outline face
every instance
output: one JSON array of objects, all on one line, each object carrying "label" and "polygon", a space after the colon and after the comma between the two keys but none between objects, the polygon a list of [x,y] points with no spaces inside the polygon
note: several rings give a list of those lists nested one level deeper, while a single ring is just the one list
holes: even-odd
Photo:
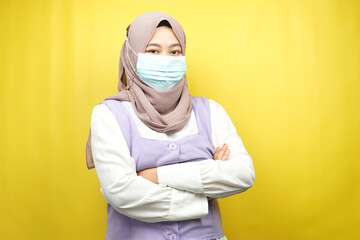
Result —
[{"label": "face", "polygon": [[180,43],[171,28],[164,26],[163,26],[156,28],[156,29],[145,50],[146,55],[147,54],[159,55],[170,56],[181,56],[183,55]]}]

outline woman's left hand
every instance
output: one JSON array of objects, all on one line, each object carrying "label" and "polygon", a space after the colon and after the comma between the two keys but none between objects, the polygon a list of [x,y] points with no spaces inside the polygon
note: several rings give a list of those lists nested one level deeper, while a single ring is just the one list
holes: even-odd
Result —
[{"label": "woman's left hand", "polygon": [[225,142],[221,148],[219,147],[216,148],[213,159],[216,160],[226,161],[229,160],[230,150],[228,147],[228,146]]},{"label": "woman's left hand", "polygon": [[157,168],[148,168],[150,169],[145,169],[137,173],[137,175],[142,177],[156,184],[160,184],[158,183]]}]

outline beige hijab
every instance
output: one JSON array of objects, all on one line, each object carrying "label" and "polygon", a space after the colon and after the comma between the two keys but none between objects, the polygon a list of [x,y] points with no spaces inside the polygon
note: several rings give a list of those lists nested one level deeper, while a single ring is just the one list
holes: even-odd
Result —
[{"label": "beige hijab", "polygon": [[[134,109],[137,115],[145,125],[158,132],[167,133],[180,131],[186,124],[190,116],[192,109],[192,98],[188,91],[187,81],[185,76],[172,88],[165,92],[156,90],[150,87],[140,80],[131,66],[131,63],[136,69],[137,56],[130,50],[125,40],[122,46],[120,55],[119,68],[118,93],[105,99],[113,99],[131,102]],[[164,13],[155,11],[156,12],[148,12],[137,17],[131,24],[128,30],[128,42],[134,51],[140,53],[144,53],[147,45],[159,23],[164,20],[168,21],[172,28],[181,45],[183,54],[185,55],[186,45],[186,38],[183,30],[180,24],[173,18],[169,15]],[[91,131],[89,135],[86,148],[86,160],[88,169],[94,168],[91,150]]]}]

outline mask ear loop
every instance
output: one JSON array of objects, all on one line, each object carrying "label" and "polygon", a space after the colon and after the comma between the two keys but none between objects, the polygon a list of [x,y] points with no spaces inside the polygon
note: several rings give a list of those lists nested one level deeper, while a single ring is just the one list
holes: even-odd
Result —
[{"label": "mask ear loop", "polygon": [[[137,56],[139,55],[132,49],[130,45],[127,36],[126,38],[126,44],[127,48],[126,51],[126,55],[131,66],[136,75],[139,76],[138,73],[132,63],[132,62],[129,57],[128,52],[128,48]],[[127,86],[127,90],[128,88],[130,86]]]}]

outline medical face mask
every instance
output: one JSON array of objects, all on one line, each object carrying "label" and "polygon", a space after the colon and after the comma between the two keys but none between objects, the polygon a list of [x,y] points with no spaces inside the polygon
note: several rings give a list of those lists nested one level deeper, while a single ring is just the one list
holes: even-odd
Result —
[{"label": "medical face mask", "polygon": [[151,87],[157,90],[164,91],[168,90],[175,86],[182,78],[186,71],[186,67],[185,56],[167,56],[137,53],[131,48],[127,39],[126,41],[127,45],[134,53],[138,58],[136,69],[136,71],[130,60],[127,53],[127,57],[134,71],[139,77],[141,80]]}]

